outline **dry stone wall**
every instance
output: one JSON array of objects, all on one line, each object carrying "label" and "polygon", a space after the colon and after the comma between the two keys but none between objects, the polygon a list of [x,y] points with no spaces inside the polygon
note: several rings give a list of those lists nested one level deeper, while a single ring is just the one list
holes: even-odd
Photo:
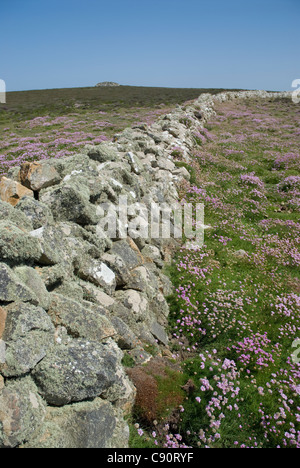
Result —
[{"label": "dry stone wall", "polygon": [[117,204],[120,196],[126,196],[131,203],[141,202],[150,209],[151,202],[172,204],[178,200],[178,189],[182,181],[191,177],[186,169],[176,167],[171,156],[175,148],[179,148],[185,161],[189,161],[195,142],[194,135],[214,113],[214,102],[240,98],[259,98],[286,97],[288,93],[245,92],[241,93],[224,93],[217,96],[204,95],[189,105],[177,108],[151,126],[143,125],[128,129],[115,137],[114,142],[86,147],[83,152],[68,158],[23,164],[21,168],[14,168],[0,183],[0,448],[7,448],[119,448],[128,446],[129,430],[123,417],[131,411],[135,397],[135,388],[128,378],[122,365],[123,352],[128,349],[137,364],[152,359],[145,349],[146,343],[157,347],[161,353],[168,354],[168,338],[165,331],[169,311],[166,299],[173,287],[161,270],[176,245],[175,240],[122,237],[125,227],[120,220],[115,238],[111,239],[99,228],[99,206],[105,203]]}]

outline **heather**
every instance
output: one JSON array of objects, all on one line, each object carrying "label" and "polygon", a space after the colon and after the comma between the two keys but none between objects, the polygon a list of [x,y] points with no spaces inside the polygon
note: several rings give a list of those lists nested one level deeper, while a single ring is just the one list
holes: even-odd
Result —
[{"label": "heather", "polygon": [[[181,248],[169,272],[177,291],[170,299],[171,312],[170,325],[174,361],[181,364],[181,372],[191,384],[181,408],[175,408],[172,417],[158,424],[158,431],[153,423],[139,427],[139,438],[163,447],[240,448],[300,448],[300,366],[293,358],[295,340],[300,337],[300,236],[299,213],[300,209],[299,136],[300,110],[291,100],[271,100],[233,101],[217,105],[217,115],[206,125],[208,133],[202,132],[194,136],[197,145],[190,165],[195,176],[192,184],[185,186],[182,191],[182,202],[205,203],[205,245],[196,251]],[[174,157],[180,160],[180,152],[175,152]]]}]

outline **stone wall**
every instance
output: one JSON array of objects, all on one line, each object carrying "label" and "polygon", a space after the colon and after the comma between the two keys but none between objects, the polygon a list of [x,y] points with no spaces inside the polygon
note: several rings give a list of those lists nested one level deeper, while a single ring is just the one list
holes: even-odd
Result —
[{"label": "stone wall", "polygon": [[124,418],[131,411],[135,397],[135,388],[129,380],[122,365],[123,353],[128,351],[137,364],[152,359],[146,346],[156,347],[159,353],[168,355],[168,338],[165,330],[169,311],[166,298],[172,291],[172,286],[162,270],[177,244],[172,240],[122,237],[125,226],[120,222],[115,238],[108,238],[99,227],[99,206],[105,203],[117,204],[120,195],[127,196],[130,203],[141,202],[150,208],[152,201],[171,204],[179,200],[178,189],[184,179],[188,180],[191,174],[184,168],[179,168],[173,163],[172,153],[180,151],[184,160],[188,162],[195,144],[195,135],[214,113],[214,102],[240,98],[262,98],[285,97],[290,93],[273,94],[261,92],[225,93],[214,96],[206,94],[187,106],[177,108],[151,126],[143,125],[126,130],[115,137],[114,142],[86,147],[83,152],[68,158],[29,163],[14,169],[0,183],[0,448],[119,448],[128,446],[129,430]]}]

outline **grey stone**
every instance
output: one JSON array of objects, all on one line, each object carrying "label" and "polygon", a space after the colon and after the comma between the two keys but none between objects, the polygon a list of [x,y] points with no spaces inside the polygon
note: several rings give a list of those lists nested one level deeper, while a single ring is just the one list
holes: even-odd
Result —
[{"label": "grey stone", "polygon": [[[9,221],[20,228],[25,229],[26,231],[30,231],[34,228],[33,227],[31,220],[27,218],[24,214],[18,211],[9,204],[0,200],[0,220],[2,221],[6,220]],[[20,203],[25,199],[34,200],[29,197],[25,197],[15,206],[19,208]]]},{"label": "grey stone", "polygon": [[30,304],[20,303],[10,305],[5,310],[5,318],[4,329],[1,341],[5,343],[5,349],[4,358],[0,364],[0,372],[7,377],[15,377],[23,375],[27,373],[31,370],[45,357],[48,350],[54,343],[54,328],[49,317],[45,311],[41,308],[36,307]]},{"label": "grey stone", "polygon": [[49,310],[49,314],[56,326],[60,325],[65,327],[70,335],[74,337],[86,338],[91,340],[100,342],[106,340],[110,337],[114,337],[117,333],[110,321],[103,314],[103,308],[91,305],[87,303],[83,304],[62,296],[58,294],[52,293],[50,298],[52,299]]},{"label": "grey stone", "polygon": [[[44,204],[30,197],[23,197],[20,201],[16,206],[15,210],[17,210],[17,216],[23,216],[27,218],[28,222],[32,223],[32,228],[29,230],[35,230],[49,223],[53,223],[53,218],[51,210]],[[23,213],[23,215],[20,214]]]},{"label": "grey stone", "polygon": [[89,202],[90,193],[87,187],[74,181],[70,181],[53,188],[48,189],[44,191],[40,198],[41,202],[45,203],[51,210],[54,218],[57,221],[71,221],[80,225],[97,224],[98,220],[95,207]]},{"label": "grey stone", "polygon": [[234,255],[235,257],[243,259],[248,258],[248,253],[244,250],[240,249],[242,250],[239,250],[235,252],[234,251]]},{"label": "grey stone", "polygon": [[137,246],[130,238],[126,240],[121,240],[114,243],[110,253],[117,255],[122,258],[125,264],[129,270],[131,270],[140,266],[143,264],[143,258]]},{"label": "grey stone", "polygon": [[156,322],[153,322],[151,326],[150,330],[152,334],[158,341],[166,346],[168,345],[168,337],[163,327]]},{"label": "grey stone", "polygon": [[127,284],[130,278],[130,272],[127,267],[124,261],[121,257],[117,255],[113,255],[106,253],[101,258],[106,265],[108,265],[111,270],[115,273],[117,286],[123,286]]},{"label": "grey stone", "polygon": [[140,175],[144,170],[143,165],[137,156],[132,152],[128,152],[126,155],[128,161],[131,167],[132,171],[133,172],[137,175]]},{"label": "grey stone", "polygon": [[110,343],[104,345],[97,342],[82,340],[75,340],[67,346],[59,346],[42,361],[33,371],[33,376],[39,389],[40,393],[50,405],[59,406],[94,398],[102,395],[104,391],[110,388],[117,380],[116,372],[118,367],[120,358],[118,349]]},{"label": "grey stone", "polygon": [[58,264],[53,266],[47,267],[36,267],[35,270],[39,275],[45,286],[50,288],[61,283],[71,272],[67,270],[63,264]]},{"label": "grey stone", "polygon": [[37,261],[41,255],[41,247],[39,241],[33,238],[27,233],[20,229],[9,221],[0,221],[0,260],[7,260],[18,263],[28,261]]},{"label": "grey stone", "polygon": [[173,174],[178,177],[181,177],[189,181],[191,177],[191,175],[189,171],[184,167],[180,168],[179,168],[173,171]]},{"label": "grey stone", "polygon": [[43,265],[54,265],[62,262],[68,256],[68,252],[66,248],[65,237],[60,229],[58,225],[47,225],[31,232],[30,234],[34,239],[38,239],[40,243],[41,247],[41,251],[39,259],[39,263]]},{"label": "grey stone", "polygon": [[167,302],[165,298],[161,292],[157,290],[157,294],[152,298],[150,305],[151,303],[151,309],[154,314],[155,314],[158,320],[162,325],[166,325],[167,324],[167,320],[169,313],[169,307]]},{"label": "grey stone", "polygon": [[2,390],[0,390],[0,448],[14,448],[27,441],[34,433],[40,429],[44,421],[46,409],[44,404],[41,398],[38,394],[36,386],[30,377],[27,377],[14,381],[7,382]]},{"label": "grey stone", "polygon": [[55,288],[55,293],[70,298],[74,301],[80,302],[84,300],[84,293],[81,287],[78,283],[79,282],[68,280],[66,280],[62,282]]},{"label": "grey stone", "polygon": [[89,281],[96,285],[101,287],[107,294],[111,295],[115,291],[116,287],[116,276],[114,272],[104,263],[102,261],[96,260],[89,258],[85,258],[79,265],[77,270],[77,274],[81,279]]},{"label": "grey stone", "polygon": [[118,317],[111,317],[111,322],[115,329],[117,333],[116,341],[117,341],[119,347],[123,350],[129,350],[134,348],[138,345],[139,341],[135,334],[134,334],[122,319]]},{"label": "grey stone", "polygon": [[22,301],[26,302],[29,301],[36,300],[35,294],[23,284],[19,280],[18,278],[8,266],[0,262],[0,302],[7,302]]},{"label": "grey stone", "polygon": [[150,286],[151,288],[151,280],[149,272],[144,266],[140,266],[131,271],[131,275],[129,280],[127,281],[126,285],[126,289],[131,289],[147,293],[149,289]]},{"label": "grey stone", "polygon": [[118,154],[115,148],[105,143],[102,143],[102,144],[94,146],[90,145],[85,146],[85,150],[90,158],[98,162],[103,163],[109,161],[113,161],[117,160],[118,156]]},{"label": "grey stone", "polygon": [[37,302],[39,306],[46,310],[49,308],[50,300],[49,294],[40,276],[36,270],[29,267],[24,266],[15,268],[14,273],[20,278],[21,282],[29,288],[34,294],[37,299]]},{"label": "grey stone", "polygon": [[128,290],[126,291],[118,291],[115,296],[116,300],[120,302],[125,308],[129,309],[128,317],[124,320],[123,315],[121,318],[130,326],[134,325],[137,322],[145,321],[147,319],[149,311],[149,304],[146,297],[140,293],[134,290]]},{"label": "grey stone", "polygon": [[123,419],[119,411],[115,410],[109,402],[97,398],[91,402],[85,402],[77,403],[61,408],[48,408],[45,422],[38,436],[34,438],[21,448],[61,448],[65,449],[108,448],[124,448],[128,447],[129,433],[129,429],[127,424]]}]

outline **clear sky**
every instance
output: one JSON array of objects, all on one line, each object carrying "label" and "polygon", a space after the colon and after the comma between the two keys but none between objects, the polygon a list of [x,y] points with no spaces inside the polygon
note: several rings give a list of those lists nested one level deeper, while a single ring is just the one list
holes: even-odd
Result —
[{"label": "clear sky", "polygon": [[300,78],[300,0],[90,0],[0,0],[0,79],[5,79],[8,91],[19,90],[92,86],[101,81],[115,81],[124,85],[178,87],[213,87],[278,90],[292,90],[291,85],[293,80]]}]

